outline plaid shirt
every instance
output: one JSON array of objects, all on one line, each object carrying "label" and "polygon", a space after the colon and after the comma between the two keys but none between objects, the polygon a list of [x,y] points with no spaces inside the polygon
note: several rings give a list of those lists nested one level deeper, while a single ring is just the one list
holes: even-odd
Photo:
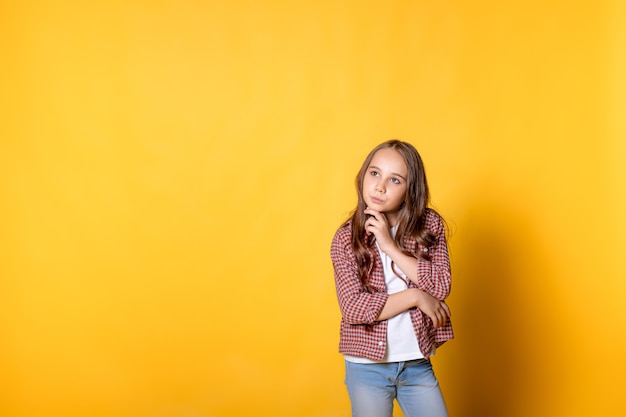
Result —
[{"label": "plaid shirt", "polygon": [[[384,358],[387,342],[387,320],[376,321],[388,298],[381,259],[377,250],[373,249],[374,265],[370,272],[369,285],[374,290],[368,291],[361,283],[358,276],[358,268],[355,256],[351,248],[351,223],[349,222],[338,229],[333,239],[331,247],[331,258],[333,263],[337,295],[342,315],[340,334],[339,351],[344,354],[380,361]],[[436,242],[428,251],[433,261],[427,261],[418,257],[418,286],[411,281],[408,286],[418,288],[441,300],[448,297],[451,286],[450,265],[443,221],[435,211],[427,209],[425,225],[436,237]],[[454,337],[451,324],[435,329],[431,319],[418,308],[411,308],[410,314],[421,352],[427,358],[433,353],[435,348]],[[426,248],[419,247],[415,239],[405,238],[405,246],[410,252],[415,253]]]}]

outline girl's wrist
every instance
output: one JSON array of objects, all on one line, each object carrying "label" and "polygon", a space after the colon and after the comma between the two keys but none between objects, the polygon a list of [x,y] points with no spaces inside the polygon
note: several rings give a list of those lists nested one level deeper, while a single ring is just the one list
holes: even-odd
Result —
[{"label": "girl's wrist", "polygon": [[402,264],[406,265],[406,259],[407,255],[397,246],[395,244],[388,254],[387,255],[397,264]]},{"label": "girl's wrist", "polygon": [[414,306],[418,308],[419,308],[420,305],[422,305],[423,299],[423,291],[417,288],[411,288],[412,291],[413,289],[414,295]]},{"label": "girl's wrist", "polygon": [[392,241],[389,245],[380,249],[386,254],[393,259],[400,253],[398,246]]}]

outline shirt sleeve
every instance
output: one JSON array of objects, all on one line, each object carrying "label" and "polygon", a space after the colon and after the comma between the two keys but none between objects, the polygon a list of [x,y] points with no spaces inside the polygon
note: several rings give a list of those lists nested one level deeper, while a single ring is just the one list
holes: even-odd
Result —
[{"label": "shirt sleeve", "polygon": [[436,241],[434,245],[428,249],[432,260],[428,261],[422,258],[418,258],[418,288],[441,300],[446,299],[450,293],[451,287],[451,274],[450,263],[444,225],[441,217],[433,211],[429,210],[427,216],[426,226],[435,234]]},{"label": "shirt sleeve", "polygon": [[384,292],[371,293],[367,291],[360,281],[358,274],[358,268],[355,255],[351,247],[351,238],[349,228],[344,226],[336,234],[331,245],[331,257],[333,265],[337,295],[340,308],[344,322],[351,324],[373,324],[380,314],[388,298],[388,294]]}]

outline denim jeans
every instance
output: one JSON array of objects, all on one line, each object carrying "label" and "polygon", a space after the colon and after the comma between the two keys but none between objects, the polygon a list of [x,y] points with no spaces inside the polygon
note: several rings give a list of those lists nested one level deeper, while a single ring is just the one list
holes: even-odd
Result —
[{"label": "denim jeans", "polygon": [[426,359],[420,359],[404,362],[365,364],[353,363],[346,361],[346,383],[352,406],[352,417],[392,417],[394,397],[398,402],[405,417],[447,417],[447,411],[438,382],[434,374],[430,360]]}]

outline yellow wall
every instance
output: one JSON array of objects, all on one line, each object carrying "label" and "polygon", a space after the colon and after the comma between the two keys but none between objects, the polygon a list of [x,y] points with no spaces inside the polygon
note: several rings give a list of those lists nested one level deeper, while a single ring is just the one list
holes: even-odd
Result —
[{"label": "yellow wall", "polygon": [[0,193],[0,415],[7,417],[179,417],[264,415],[348,417],[341,356],[337,352],[339,316],[328,249],[333,232],[354,204],[353,177],[370,147],[393,136],[413,142],[425,157],[435,205],[450,223],[455,284],[450,302],[458,338],[440,350],[434,361],[452,416],[624,416],[626,257],[624,239],[626,232],[626,8],[621,0],[575,1],[211,1],[4,1],[0,7]]}]

